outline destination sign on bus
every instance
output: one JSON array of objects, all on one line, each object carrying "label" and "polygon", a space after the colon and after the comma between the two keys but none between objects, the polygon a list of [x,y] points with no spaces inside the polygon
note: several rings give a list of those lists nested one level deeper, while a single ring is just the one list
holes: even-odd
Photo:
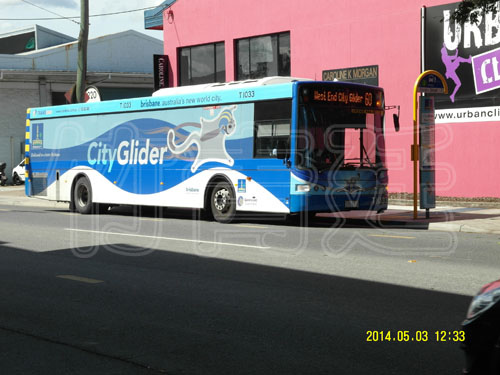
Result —
[{"label": "destination sign on bus", "polygon": [[333,104],[350,106],[360,108],[375,108],[380,109],[382,104],[381,105],[380,94],[375,90],[366,90],[362,88],[342,87],[334,87],[316,86],[308,89],[305,93],[310,101],[315,102],[333,103]]},{"label": "destination sign on bus", "polygon": [[373,102],[373,97],[372,93],[365,93],[364,97],[355,92],[335,91],[325,90],[314,90],[314,100],[317,101],[335,102],[339,102],[347,104],[352,103],[360,104],[364,101],[366,106],[371,106]]}]

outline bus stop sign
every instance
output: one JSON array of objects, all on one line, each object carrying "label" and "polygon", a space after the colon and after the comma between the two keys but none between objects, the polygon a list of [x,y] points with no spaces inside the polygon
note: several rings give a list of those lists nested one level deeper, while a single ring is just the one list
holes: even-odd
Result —
[{"label": "bus stop sign", "polygon": [[443,84],[443,80],[436,74],[431,73],[422,77],[417,86],[417,91],[421,93],[438,94],[445,93],[445,88]]},{"label": "bus stop sign", "polygon": [[448,88],[445,78],[438,72],[434,70],[427,70],[420,74],[415,83],[413,95],[413,143],[411,151],[413,166],[413,193],[414,219],[418,218],[417,204],[418,188],[418,176],[419,146],[418,139],[419,133],[424,145],[420,149],[420,153],[423,154],[425,160],[421,165],[421,194],[423,194],[423,198],[421,202],[421,207],[426,209],[428,218],[429,213],[428,209],[435,205],[435,166],[434,133],[434,100],[422,96],[421,107],[423,107],[420,115],[423,132],[419,132],[419,129],[417,121],[418,107],[418,93],[431,95],[435,94],[448,93]]}]

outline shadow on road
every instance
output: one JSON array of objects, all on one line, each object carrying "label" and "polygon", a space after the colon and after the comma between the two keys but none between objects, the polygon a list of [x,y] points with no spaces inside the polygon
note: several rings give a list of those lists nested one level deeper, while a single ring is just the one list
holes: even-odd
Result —
[{"label": "shadow on road", "polygon": [[[120,373],[221,374],[458,374],[463,362],[458,342],[437,342],[435,331],[458,331],[470,297],[413,288],[176,253],[172,251],[155,251],[145,256],[126,256],[138,252],[137,248],[120,243],[97,248],[93,257],[80,258],[88,249],[78,248],[37,254],[0,244],[0,325],[2,349],[0,367],[3,373],[98,374]],[[369,331],[389,332],[395,341],[368,342]],[[410,341],[398,341],[398,332],[408,331]]]},{"label": "shadow on road", "polygon": [[[243,212],[238,214],[233,223],[265,224],[270,225],[304,227],[329,228],[372,228],[395,229],[416,229],[425,230],[429,228],[429,222],[420,220],[415,221],[403,218],[388,218],[378,215],[372,215],[367,212],[353,217],[346,216],[342,214],[318,214],[315,216],[301,215],[297,215],[291,218],[281,214],[262,213],[250,212]],[[187,220],[196,220],[211,221],[212,219],[199,210],[155,207],[142,207],[121,205],[113,207],[103,215],[132,216],[137,216],[145,218],[157,218]],[[48,209],[48,211],[61,212],[61,210]],[[362,216],[366,213],[366,217]]]}]

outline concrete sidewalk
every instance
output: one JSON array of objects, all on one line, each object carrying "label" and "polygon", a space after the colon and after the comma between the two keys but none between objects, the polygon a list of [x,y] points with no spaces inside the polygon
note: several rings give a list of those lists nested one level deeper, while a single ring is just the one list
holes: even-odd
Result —
[{"label": "concrete sidewalk", "polygon": [[500,209],[496,208],[455,207],[439,205],[434,209],[430,209],[430,216],[428,220],[425,216],[425,210],[419,210],[417,219],[413,219],[413,206],[389,205],[388,210],[381,214],[377,214],[373,212],[361,211],[356,211],[342,212],[330,214],[317,214],[320,216],[340,217],[344,218],[352,224],[364,222],[368,222],[377,227],[384,228],[403,228],[458,232],[500,234]]},{"label": "concrete sidewalk", "polygon": [[68,204],[49,201],[41,199],[27,197],[25,194],[25,188],[23,184],[19,186],[6,186],[0,187],[0,205],[27,206],[38,207],[61,208],[68,208]]},{"label": "concrete sidewalk", "polygon": [[[390,205],[388,210],[381,214],[364,211],[354,211],[325,214],[317,214],[321,217],[345,219],[351,225],[364,225],[368,223],[383,228],[408,228],[430,230],[459,232],[480,233],[500,234],[500,208],[474,207],[462,207],[448,206],[438,203],[438,208],[430,210],[430,219],[425,219],[425,210],[420,210],[417,220],[413,220],[413,206]],[[68,209],[68,204],[48,201],[41,199],[25,197],[24,186],[6,186],[0,188],[0,205],[27,206]]]}]

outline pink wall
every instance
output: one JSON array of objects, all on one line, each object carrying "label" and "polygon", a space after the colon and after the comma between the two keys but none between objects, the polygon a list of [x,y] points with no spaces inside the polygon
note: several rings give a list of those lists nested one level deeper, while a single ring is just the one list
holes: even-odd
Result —
[{"label": "pink wall", "polygon": [[[420,72],[420,10],[422,5],[433,6],[448,3],[442,0],[430,0],[424,3],[420,0],[361,0],[356,2],[348,0],[317,0],[310,2],[299,0],[255,0],[251,1],[223,0],[214,1],[200,0],[179,0],[171,7],[173,18],[164,13],[164,32],[165,54],[169,55],[172,66],[170,81],[177,85],[177,49],[181,47],[225,41],[226,65],[226,81],[234,80],[234,39],[286,31],[290,31],[291,41],[291,76],[320,79],[323,70],[372,65],[379,65],[379,84],[385,89],[387,105],[401,105],[401,131],[395,134],[389,115],[386,126],[388,157],[388,165],[390,172],[389,192],[411,192],[413,188],[412,163],[410,159],[410,146],[412,142],[412,99],[414,83]],[[500,155],[496,142],[500,137],[499,123],[485,122],[484,123],[436,124],[437,195],[471,197],[500,196],[500,175],[497,159]]]}]

